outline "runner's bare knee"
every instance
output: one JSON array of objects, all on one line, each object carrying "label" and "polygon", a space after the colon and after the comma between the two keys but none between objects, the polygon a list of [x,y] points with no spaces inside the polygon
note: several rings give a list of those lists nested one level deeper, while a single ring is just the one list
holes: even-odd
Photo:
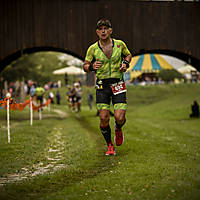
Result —
[{"label": "runner's bare knee", "polygon": [[109,123],[110,118],[109,111],[100,111],[100,115],[98,116],[100,116],[100,120],[102,125],[107,126]]},{"label": "runner's bare knee", "polygon": [[123,111],[118,111],[116,110],[114,115],[115,117],[116,122],[119,124],[123,124],[125,120],[125,112]]}]

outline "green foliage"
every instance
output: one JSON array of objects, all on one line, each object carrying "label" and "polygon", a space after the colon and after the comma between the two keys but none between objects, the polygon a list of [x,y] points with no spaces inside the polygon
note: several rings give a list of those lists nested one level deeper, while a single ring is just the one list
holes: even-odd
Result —
[{"label": "green foliage", "polygon": [[58,57],[58,56],[62,55],[62,53],[56,52],[39,52],[31,54],[27,55],[23,55],[20,59],[14,61],[4,69],[0,77],[3,77],[3,79],[8,81],[8,82],[20,80],[32,80],[38,82],[42,84],[46,83],[50,81],[57,81],[60,77],[52,74],[53,71],[59,68],[62,68],[67,66],[65,62],[61,62]]},{"label": "green foliage", "polygon": [[162,69],[157,75],[157,77],[163,78],[161,79],[167,82],[168,82],[172,81],[176,78],[180,79],[183,78],[182,74],[177,71],[178,70],[173,69],[169,70],[171,69]]}]

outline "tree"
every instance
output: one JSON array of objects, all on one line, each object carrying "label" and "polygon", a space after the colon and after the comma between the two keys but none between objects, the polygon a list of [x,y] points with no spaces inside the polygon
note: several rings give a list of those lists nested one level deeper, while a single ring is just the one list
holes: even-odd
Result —
[{"label": "tree", "polygon": [[13,81],[11,82],[26,80],[32,80],[42,84],[46,83],[50,81],[56,81],[55,79],[59,78],[54,76],[53,77],[52,73],[54,70],[59,68],[66,67],[66,63],[62,62],[60,62],[59,56],[62,54],[58,52],[38,52],[32,54],[26,55],[26,54],[14,61],[9,65],[2,71],[1,76],[3,80],[7,80],[9,82]]},{"label": "tree", "polygon": [[159,77],[166,82],[168,82],[172,81],[176,78],[181,79],[183,78],[182,74],[177,71],[178,70],[173,69],[169,70],[171,69],[162,69],[157,75],[157,77]]}]

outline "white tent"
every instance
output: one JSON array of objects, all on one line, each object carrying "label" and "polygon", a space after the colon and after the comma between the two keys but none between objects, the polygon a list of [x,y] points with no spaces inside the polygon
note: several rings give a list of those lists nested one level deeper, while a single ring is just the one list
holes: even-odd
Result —
[{"label": "white tent", "polygon": [[197,71],[195,68],[190,65],[185,65],[177,69],[180,73],[185,74]]},{"label": "white tent", "polygon": [[77,58],[75,58],[73,59],[68,61],[67,64],[70,65],[74,66],[79,67],[83,65],[83,61]]},{"label": "white tent", "polygon": [[180,73],[184,75],[187,80],[188,78],[188,80],[193,78],[194,74],[196,76],[200,73],[195,69],[197,68],[195,68],[190,65],[187,64],[177,69]]},{"label": "white tent", "polygon": [[64,74],[67,73],[69,75],[78,75],[85,74],[85,71],[84,73],[83,69],[73,66],[69,66],[71,67],[67,67],[53,71],[53,74],[58,75]]}]

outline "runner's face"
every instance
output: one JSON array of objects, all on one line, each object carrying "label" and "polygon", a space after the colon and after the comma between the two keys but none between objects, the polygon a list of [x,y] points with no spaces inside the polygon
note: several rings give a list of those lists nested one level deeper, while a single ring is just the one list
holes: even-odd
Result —
[{"label": "runner's face", "polygon": [[97,36],[98,34],[99,39],[105,40],[109,38],[112,33],[112,28],[110,28],[106,26],[102,26],[100,27],[96,30]]}]

